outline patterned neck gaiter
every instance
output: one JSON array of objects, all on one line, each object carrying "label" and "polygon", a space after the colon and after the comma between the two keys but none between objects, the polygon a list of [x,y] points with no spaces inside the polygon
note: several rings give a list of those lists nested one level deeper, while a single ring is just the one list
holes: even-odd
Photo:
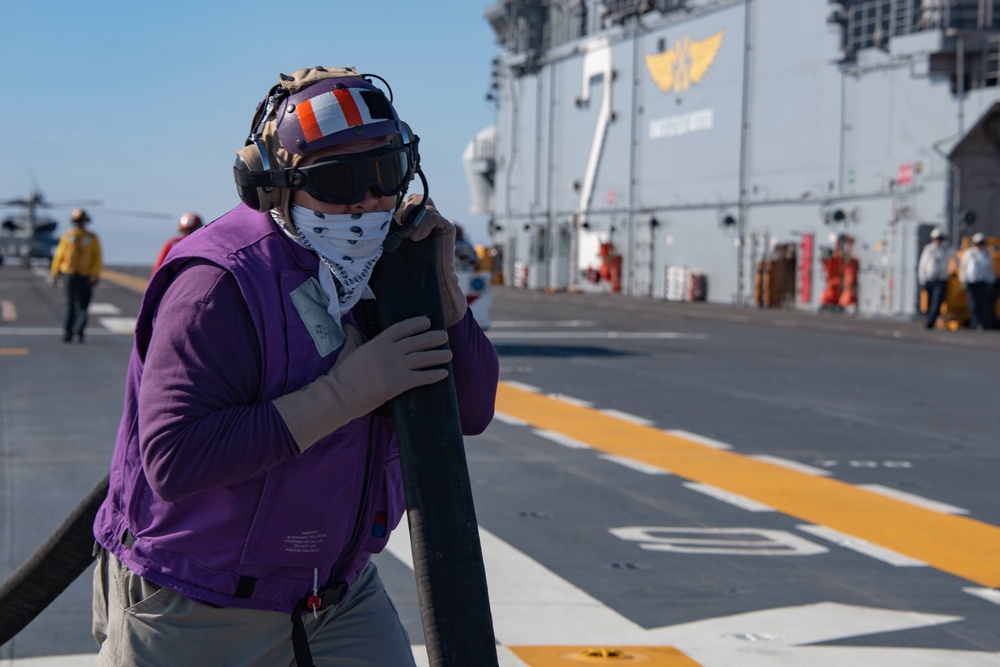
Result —
[{"label": "patterned neck gaiter", "polygon": [[328,311],[338,323],[342,315],[348,311],[366,294],[370,295],[367,285],[373,268],[383,251],[382,243],[387,236],[392,219],[392,211],[348,214],[326,214],[293,204],[290,210],[291,222],[299,236],[298,241],[304,246],[317,253],[321,261],[318,278],[322,289],[330,300]]}]

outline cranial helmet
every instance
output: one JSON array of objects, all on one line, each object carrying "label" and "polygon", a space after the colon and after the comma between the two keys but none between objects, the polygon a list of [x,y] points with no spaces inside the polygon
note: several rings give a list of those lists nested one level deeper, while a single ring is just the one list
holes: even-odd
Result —
[{"label": "cranial helmet", "polygon": [[399,118],[389,99],[371,80],[375,75],[359,74],[355,68],[332,68],[317,67],[298,70],[289,75],[283,74],[258,106],[245,147],[238,152],[234,172],[238,193],[244,203],[261,212],[277,207],[287,216],[291,191],[300,187],[304,176],[295,169],[306,155],[320,149],[369,138],[389,136],[393,145],[405,147],[412,170],[406,180],[419,173],[418,139]]},{"label": "cranial helmet", "polygon": [[184,233],[190,233],[201,227],[203,223],[201,217],[195,213],[191,212],[187,212],[178,220],[178,231]]}]

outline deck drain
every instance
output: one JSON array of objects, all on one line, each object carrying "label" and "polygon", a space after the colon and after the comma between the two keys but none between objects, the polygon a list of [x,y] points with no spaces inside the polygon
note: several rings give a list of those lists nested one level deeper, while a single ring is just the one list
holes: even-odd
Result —
[{"label": "deck drain", "polygon": [[579,653],[577,657],[582,660],[593,661],[599,660],[604,661],[611,660],[618,661],[631,660],[634,658],[622,650],[617,648],[599,647],[589,647]]}]

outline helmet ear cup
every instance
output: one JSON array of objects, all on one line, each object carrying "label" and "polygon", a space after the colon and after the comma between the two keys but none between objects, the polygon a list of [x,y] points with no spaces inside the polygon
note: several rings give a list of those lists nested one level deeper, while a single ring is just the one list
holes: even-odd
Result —
[{"label": "helmet ear cup", "polygon": [[234,169],[238,194],[243,203],[255,210],[262,212],[269,210],[279,205],[281,201],[281,188],[270,186],[246,185],[241,181],[240,172],[258,177],[267,177],[269,173],[266,165],[271,163],[261,151],[264,150],[262,140],[257,140],[238,151]]},{"label": "helmet ear cup", "polygon": [[250,186],[244,186],[240,181],[238,172],[262,172],[263,168],[259,150],[255,144],[250,144],[238,151],[234,169],[237,173],[236,184],[238,195],[243,203],[254,210],[261,211],[260,205],[261,201],[260,192],[261,188]]}]

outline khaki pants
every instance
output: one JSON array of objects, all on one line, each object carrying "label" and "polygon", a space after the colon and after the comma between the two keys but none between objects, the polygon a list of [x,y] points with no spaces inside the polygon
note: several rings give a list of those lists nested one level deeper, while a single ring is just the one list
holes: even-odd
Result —
[{"label": "khaki pants", "polygon": [[[294,665],[290,616],[281,613],[237,608],[217,608],[197,603],[170,589],[160,587],[132,573],[111,554],[101,548],[94,576],[94,603],[93,634],[101,648],[96,665],[119,667],[138,665],[145,667],[166,666],[284,667]],[[415,667],[408,637],[384,588],[374,564],[369,564],[340,605],[319,611],[317,619],[311,613],[304,618],[313,660],[317,666],[350,665],[354,667]]]}]

